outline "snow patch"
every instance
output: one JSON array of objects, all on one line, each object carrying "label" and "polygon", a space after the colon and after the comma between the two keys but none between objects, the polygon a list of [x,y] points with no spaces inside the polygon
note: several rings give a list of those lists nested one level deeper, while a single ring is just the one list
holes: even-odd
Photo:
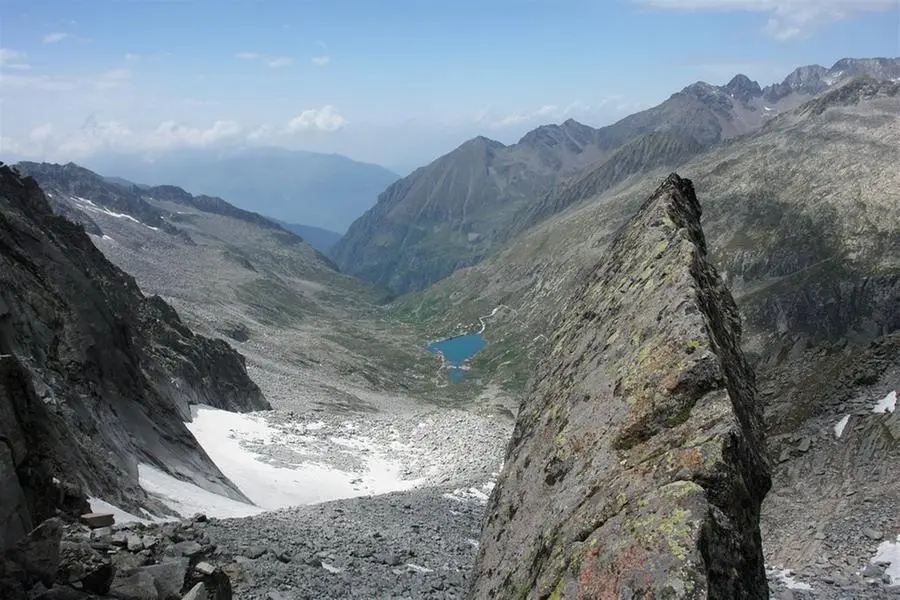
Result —
[{"label": "snow patch", "polygon": [[886,541],[881,543],[878,548],[876,555],[871,560],[872,563],[889,563],[889,567],[885,570],[885,574],[889,576],[891,580],[890,586],[900,586],[900,535],[898,535],[895,542]]},{"label": "snow patch", "polygon": [[873,410],[874,413],[886,413],[890,412],[893,413],[896,407],[897,399],[897,394],[896,390],[893,390],[885,396],[881,401],[877,403]]},{"label": "snow patch", "polygon": [[843,417],[840,421],[834,425],[834,431],[835,435],[838,439],[841,437],[844,430],[849,421],[850,415],[848,414]]},{"label": "snow patch", "polygon": [[795,579],[793,570],[788,569],[777,569],[770,571],[770,574],[782,582],[788,589],[795,590],[805,590],[807,591],[812,590],[812,586],[806,583],[798,581]]},{"label": "snow patch", "polygon": [[767,106],[765,106],[763,107],[766,112],[771,112],[773,109]]},{"label": "snow patch", "polygon": [[99,498],[92,497],[88,499],[92,512],[99,513],[109,513],[113,515],[116,524],[137,523],[149,524],[153,522],[165,521],[166,519],[157,517],[145,518],[138,517],[114,505]]},{"label": "snow patch", "polygon": [[[239,414],[198,405],[192,407],[192,420],[186,426],[218,467],[248,498],[261,508],[270,510],[346,498],[410,489],[419,484],[419,480],[403,479],[403,466],[379,453],[371,441],[361,437],[332,438],[333,444],[359,451],[360,462],[364,467],[356,471],[346,471],[325,465],[325,460],[316,461],[315,452],[323,451],[307,444],[308,438],[272,427],[259,414]],[[248,445],[267,453],[274,449],[283,449],[276,458],[252,451]]]},{"label": "snow patch", "polygon": [[489,481],[478,488],[474,487],[464,488],[458,488],[450,492],[443,494],[443,497],[460,502],[470,502],[474,501],[482,504],[486,504],[495,485],[495,481]]},{"label": "snow patch", "polygon": [[76,202],[82,205],[82,207],[94,212],[102,213],[115,218],[124,219],[143,225],[151,230],[158,231],[159,227],[154,227],[147,225],[130,215],[122,213],[118,213],[103,207],[101,207],[88,199],[77,196],[72,196],[71,200]]},{"label": "snow patch", "polygon": [[156,496],[164,503],[183,517],[189,517],[197,513],[201,513],[221,518],[250,516],[263,512],[262,508],[237,501],[214,493],[188,482],[182,481],[148,464],[142,463],[139,466],[139,483],[144,490]]}]

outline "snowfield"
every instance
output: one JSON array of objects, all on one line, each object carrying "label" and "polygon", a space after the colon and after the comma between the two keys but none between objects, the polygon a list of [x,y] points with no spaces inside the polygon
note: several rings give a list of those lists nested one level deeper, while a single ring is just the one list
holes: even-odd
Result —
[{"label": "snowfield", "polygon": [[[189,516],[201,512],[211,517],[243,517],[280,509],[433,486],[455,486],[457,499],[485,502],[494,483],[484,478],[494,479],[501,466],[505,426],[496,426],[497,431],[485,431],[484,419],[458,411],[443,410],[407,415],[337,415],[321,414],[309,419],[284,411],[235,413],[197,404],[192,407],[192,421],[185,424],[221,472],[232,481],[253,504],[236,501],[178,479],[148,464],[139,465],[140,486],[180,515]],[[463,441],[448,438],[447,431],[456,431]]]},{"label": "snowfield", "polygon": [[317,422],[310,427],[298,426],[291,430],[271,427],[262,415],[234,413],[200,405],[192,407],[192,422],[185,424],[221,471],[249,498],[259,507],[270,510],[364,495],[378,494],[409,489],[421,482],[403,478],[403,467],[365,438],[357,437],[349,439],[331,438],[331,444],[358,451],[363,456],[358,469],[344,470],[326,464],[329,455],[337,450],[321,443],[314,433],[323,430]]}]

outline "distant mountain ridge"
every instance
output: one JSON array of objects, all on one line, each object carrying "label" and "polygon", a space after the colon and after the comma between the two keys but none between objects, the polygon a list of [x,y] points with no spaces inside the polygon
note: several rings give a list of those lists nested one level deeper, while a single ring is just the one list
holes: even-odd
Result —
[{"label": "distant mountain ridge", "polygon": [[274,217],[285,222],[301,223],[343,233],[351,222],[374,204],[379,194],[400,176],[378,165],[356,161],[341,155],[256,147],[217,151],[205,150],[181,150],[170,152],[151,161],[138,154],[120,154],[96,157],[86,162],[86,166],[105,175],[147,185],[176,185],[195,195],[205,194],[221,197],[244,209]]},{"label": "distant mountain ridge", "polygon": [[302,238],[314,248],[320,252],[327,255],[330,250],[341,238],[342,234],[329,230],[303,224],[287,223],[279,221],[279,225],[283,228],[294,233]]},{"label": "distant mountain ridge", "polygon": [[699,81],[676,93],[659,105],[598,129],[570,120],[558,125],[544,125],[528,133],[510,147],[481,136],[468,141],[455,150],[391,185],[368,212],[354,222],[330,254],[344,271],[402,293],[420,290],[461,268],[477,264],[501,244],[544,219],[575,204],[585,191],[599,193],[660,165],[672,168],[722,142],[756,130],[773,118],[861,74],[889,80],[900,77],[900,58],[840,59],[829,69],[813,65],[796,69],[780,83],[763,87],[743,75],[737,75],[722,87]]},{"label": "distant mountain ridge", "polygon": [[[156,206],[151,201],[169,202],[228,217],[277,231],[286,236],[302,239],[294,232],[268,217],[235,207],[221,198],[203,195],[195,196],[177,186],[169,185],[152,186],[135,184],[120,178],[104,177],[74,163],[62,164],[24,162],[15,164],[17,169],[36,178],[47,192],[48,199],[55,210],[71,220],[81,223],[89,233],[102,236],[102,230],[89,214],[98,208],[112,209],[152,227],[158,227],[171,234],[180,236],[190,241],[189,234],[177,229],[171,222],[172,213]],[[336,269],[334,263],[320,250],[315,248],[318,258],[331,269]],[[74,198],[83,198],[81,203],[70,201]]]}]

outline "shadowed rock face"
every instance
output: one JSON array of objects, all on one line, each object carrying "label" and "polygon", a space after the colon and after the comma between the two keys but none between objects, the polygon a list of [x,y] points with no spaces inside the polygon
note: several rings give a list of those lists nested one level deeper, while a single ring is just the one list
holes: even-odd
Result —
[{"label": "shadowed rock face", "polygon": [[762,408],[756,400],[754,376],[740,350],[740,321],[735,303],[708,259],[700,221],[701,211],[691,183],[673,174],[643,205],[637,215],[618,232],[611,247],[559,318],[551,352],[540,365],[529,395],[523,403],[501,478],[490,500],[473,579],[472,598],[768,598],[759,528],[760,505],[771,484],[764,451]]},{"label": "shadowed rock face", "polygon": [[137,463],[150,463],[214,492],[241,500],[245,497],[222,475],[183,424],[191,418],[187,403],[203,403],[225,409],[243,411],[269,408],[269,404],[247,374],[243,358],[225,342],[195,335],[180,320],[176,312],[159,297],[144,297],[134,280],[107,260],[79,226],[54,213],[36,182],[0,164],[0,438],[0,533],[0,541],[5,543],[53,513],[54,500],[48,500],[47,482],[53,477],[79,486],[89,493],[130,508],[158,508],[138,486]]}]

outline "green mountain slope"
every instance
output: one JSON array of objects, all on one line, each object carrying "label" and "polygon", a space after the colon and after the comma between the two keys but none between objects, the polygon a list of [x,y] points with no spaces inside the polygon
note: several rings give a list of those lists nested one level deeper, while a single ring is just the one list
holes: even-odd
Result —
[{"label": "green mountain slope", "polygon": [[[900,199],[900,176],[899,83],[860,79],[773,120],[759,131],[703,154],[679,168],[679,172],[692,179],[703,201],[704,225],[712,257],[734,293],[746,322],[745,347],[759,364],[772,366],[765,374],[782,388],[804,371],[793,361],[782,375],[774,370],[793,349],[795,355],[848,344],[863,344],[900,328]],[[488,321],[486,336],[490,344],[472,363],[485,381],[520,390],[529,376],[534,357],[547,351],[545,335],[588,266],[596,262],[617,228],[626,221],[666,174],[663,168],[649,174],[627,179],[613,189],[581,199],[575,207],[532,228],[477,266],[462,270],[425,291],[402,298],[393,307],[402,318],[435,334],[476,327],[477,317],[500,305],[507,306]]]}]

